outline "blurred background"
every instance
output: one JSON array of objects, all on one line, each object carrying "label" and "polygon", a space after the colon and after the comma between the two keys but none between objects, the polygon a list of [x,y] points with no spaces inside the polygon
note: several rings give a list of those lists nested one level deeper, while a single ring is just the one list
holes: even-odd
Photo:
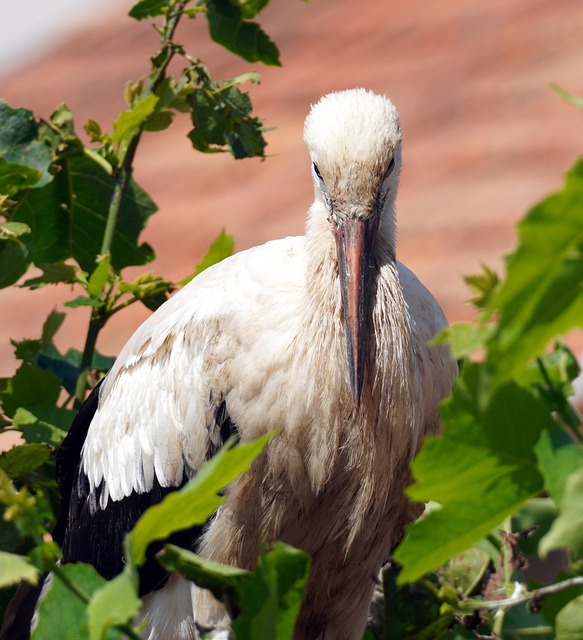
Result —
[{"label": "blurred background", "polygon": [[[403,179],[398,200],[399,256],[436,295],[451,322],[473,317],[462,274],[478,272],[482,263],[502,272],[504,255],[515,246],[515,224],[535,201],[561,186],[564,173],[583,149],[583,114],[557,96],[550,87],[554,82],[574,93],[583,95],[583,6],[580,0],[456,0],[371,0],[359,3],[347,0],[274,0],[258,20],[281,49],[282,69],[249,64],[210,42],[204,17],[182,26],[177,37],[192,55],[201,57],[217,80],[253,69],[263,75],[261,85],[249,87],[256,113],[270,130],[266,160],[236,160],[221,154],[206,156],[194,151],[185,135],[192,126],[185,117],[165,132],[145,135],[135,163],[135,177],[160,207],[141,239],[153,245],[158,259],[146,268],[175,281],[188,274],[223,227],[235,237],[237,251],[285,235],[303,233],[304,217],[313,197],[309,162],[302,139],[303,120],[311,103],[327,92],[359,85],[389,95],[400,111],[405,137]],[[66,102],[75,115],[78,132],[90,117],[111,131],[111,123],[124,108],[124,85],[148,73],[148,57],[157,49],[157,35],[149,21],[139,23],[126,16],[133,0],[32,0],[2,4],[0,13],[3,35],[0,47],[0,95],[14,107],[31,108],[37,117],[47,118],[60,102]],[[74,296],[62,286],[31,292],[13,287],[0,292],[0,375],[10,375],[15,367],[9,338],[38,338],[48,312]],[[110,321],[97,346],[102,353],[114,355],[149,312],[136,304]],[[89,310],[71,310],[55,341],[59,346],[83,348]],[[583,351],[581,335],[569,338],[576,351]]]}]

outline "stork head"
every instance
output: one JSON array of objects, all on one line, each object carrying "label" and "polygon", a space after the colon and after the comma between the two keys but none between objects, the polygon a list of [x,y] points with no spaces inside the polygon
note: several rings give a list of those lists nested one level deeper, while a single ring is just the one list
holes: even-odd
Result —
[{"label": "stork head", "polygon": [[378,244],[383,243],[383,253],[395,258],[395,233],[394,206],[401,164],[401,126],[396,108],[388,99],[363,89],[354,89],[325,95],[313,106],[305,122],[304,137],[310,153],[315,192],[314,210],[323,211],[335,242],[346,332],[348,365],[354,404],[359,408],[363,382],[368,319],[370,310],[371,288],[378,263],[376,256]]}]

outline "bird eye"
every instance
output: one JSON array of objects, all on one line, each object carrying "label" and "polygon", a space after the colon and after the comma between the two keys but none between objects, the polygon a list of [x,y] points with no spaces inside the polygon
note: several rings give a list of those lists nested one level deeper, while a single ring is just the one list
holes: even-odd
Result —
[{"label": "bird eye", "polygon": [[323,178],[318,167],[314,161],[313,166],[313,168],[315,173],[319,180],[323,180]]}]

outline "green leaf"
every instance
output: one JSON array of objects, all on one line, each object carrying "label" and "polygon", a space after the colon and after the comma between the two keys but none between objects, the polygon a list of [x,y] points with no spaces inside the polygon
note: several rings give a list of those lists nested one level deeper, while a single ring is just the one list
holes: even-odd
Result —
[{"label": "green leaf", "polygon": [[251,157],[264,157],[265,141],[263,137],[263,128],[261,120],[251,116],[252,106],[248,94],[239,90],[237,78],[220,85],[202,86],[186,98],[192,109],[191,116],[195,128],[188,135],[196,150],[208,153],[224,151],[223,146],[229,146],[231,152],[236,159]]},{"label": "green leaf", "polygon": [[225,500],[224,496],[217,494],[250,467],[252,463],[275,433],[270,433],[251,442],[232,447],[232,442],[225,445],[218,454],[204,464],[190,482],[178,491],[170,493],[161,503],[150,508],[142,515],[129,535],[128,547],[130,556],[138,566],[144,562],[146,549],[151,542],[164,539],[174,532],[205,523],[214,512]]},{"label": "green leaf", "polygon": [[557,84],[554,83],[550,85],[554,91],[567,102],[579,109],[583,110],[583,98],[576,95],[568,91]]},{"label": "green leaf", "polygon": [[127,293],[131,294],[149,308],[154,311],[167,300],[167,294],[173,290],[173,284],[159,276],[154,275],[150,272],[146,272],[137,277],[133,282],[129,283],[123,281],[119,283],[119,289],[120,293]]},{"label": "green leaf", "polygon": [[18,191],[33,187],[41,180],[42,174],[37,170],[27,166],[13,162],[9,162],[3,158],[0,158],[0,194],[8,196],[15,195]]},{"label": "green leaf", "polygon": [[557,615],[555,623],[555,640],[583,640],[583,596],[579,596],[567,604]]},{"label": "green leaf", "polygon": [[490,311],[499,310],[500,317],[498,333],[492,339],[488,361],[501,380],[510,378],[533,357],[541,354],[550,340],[574,327],[583,326],[583,160],[579,160],[567,174],[564,188],[535,206],[518,225],[519,246],[507,259],[507,276],[488,305]]},{"label": "green leaf", "polygon": [[544,487],[533,448],[544,429],[552,430],[555,426],[543,403],[526,390],[511,382],[497,388],[490,394],[485,392],[487,373],[484,364],[466,363],[450,398],[442,404],[443,435],[428,437],[411,466],[415,482],[406,490],[409,497],[418,502],[434,500],[443,506],[407,528],[407,537],[397,549],[394,557],[404,568],[398,580],[413,581],[474,544]]},{"label": "green leaf", "polygon": [[[47,146],[38,140],[38,126],[31,111],[24,109],[12,109],[5,100],[0,100],[0,158],[11,166],[22,165],[22,170],[28,172],[26,186],[40,187],[52,181],[52,176],[48,170],[51,163],[51,154]],[[6,181],[6,165],[0,165],[0,178]],[[36,173],[36,180],[30,184],[30,180],[33,176],[31,169]],[[15,183],[16,188],[21,188],[18,184],[18,177]]]},{"label": "green leaf", "polygon": [[494,330],[494,326],[483,324],[466,322],[468,323],[455,323],[445,328],[434,338],[433,343],[438,344],[449,343],[452,355],[454,359],[459,359],[472,354],[485,347],[486,342]]},{"label": "green leaf", "polygon": [[18,408],[39,405],[52,405],[56,404],[60,391],[60,383],[58,378],[49,371],[44,371],[37,367],[24,362],[9,381],[6,390],[0,395],[5,413],[11,418]]},{"label": "green leaf", "polygon": [[[40,265],[62,262],[73,257],[84,271],[91,274],[96,266],[95,259],[101,252],[101,246],[108,216],[109,205],[114,189],[114,179],[95,159],[81,155],[72,155],[61,161],[62,169],[52,183],[43,188],[26,192],[19,201],[12,220],[28,224],[32,233],[26,236],[27,247],[35,264]],[[123,196],[111,252],[111,263],[116,272],[128,266],[145,264],[153,258],[152,250],[147,244],[139,245],[138,238],[148,219],[157,209],[149,197],[135,182],[131,181]]]},{"label": "green leaf", "polygon": [[569,476],[582,466],[583,458],[583,453],[580,447],[576,445],[567,433],[561,430],[544,431],[534,449],[538,460],[539,468],[545,480],[545,489],[551,495],[560,510],[562,506],[566,483]]},{"label": "green leaf", "polygon": [[383,571],[383,581],[385,604],[385,619],[390,623],[390,640],[439,640],[445,637],[453,621],[453,612],[447,607],[441,612],[442,602],[435,592],[426,589],[421,585],[414,584],[398,585],[397,580],[399,567],[391,566]]},{"label": "green leaf", "polygon": [[179,282],[179,286],[184,286],[206,269],[232,255],[234,248],[234,237],[230,235],[223,229],[211,244],[208,250],[199,263],[196,265],[194,273],[188,276]]},{"label": "green leaf", "polygon": [[25,556],[0,551],[0,588],[2,588],[25,581],[36,585],[38,581],[38,570],[29,561]]},{"label": "green leaf", "polygon": [[49,284],[55,284],[59,283],[74,284],[78,283],[80,279],[80,272],[78,267],[62,262],[57,262],[53,263],[42,263],[38,265],[42,271],[42,275],[37,277],[26,280],[21,286],[27,287],[32,290],[41,288]]},{"label": "green leaf", "polygon": [[131,570],[127,564],[123,572],[102,587],[95,591],[87,608],[90,640],[101,640],[109,628],[114,625],[130,623],[139,613],[142,603],[137,594],[137,580],[132,575]]},{"label": "green leaf", "polygon": [[13,284],[19,280],[26,272],[30,263],[30,255],[26,245],[17,239],[0,243],[0,288],[4,288]]},{"label": "green leaf", "polygon": [[0,240],[4,240],[13,239],[19,236],[24,235],[30,233],[30,228],[26,224],[15,222],[7,222],[5,223],[0,223]]},{"label": "green leaf", "polygon": [[276,46],[265,33],[258,24],[246,21],[240,5],[236,5],[226,0],[207,0],[207,17],[211,36],[213,40],[249,62],[256,62],[260,61],[268,65],[280,65],[279,56],[279,51]]},{"label": "green leaf", "polygon": [[542,557],[546,556],[548,552],[554,549],[567,548],[580,555],[583,551],[583,468],[580,468],[568,477],[565,487],[559,516],[553,523],[549,532],[541,541],[538,549]]},{"label": "green leaf", "polygon": [[77,412],[72,410],[56,407],[48,407],[33,407],[34,412],[27,409],[21,408],[17,409],[13,418],[13,427],[22,431],[25,441],[30,444],[37,443],[50,445],[55,448],[59,446],[67,434],[70,425]]},{"label": "green leaf", "polygon": [[81,306],[90,306],[94,308],[98,308],[103,306],[103,301],[92,298],[85,296],[78,296],[74,299],[66,302],[65,301],[64,306],[71,308],[77,308]]},{"label": "green leaf", "polygon": [[476,308],[481,309],[486,307],[499,282],[499,278],[495,272],[485,265],[482,265],[482,269],[481,273],[474,275],[466,275],[464,279],[469,288],[474,292],[474,296],[470,301]]},{"label": "green leaf", "polygon": [[99,299],[101,296],[108,281],[110,274],[111,263],[109,255],[103,255],[97,257],[97,266],[91,275],[88,282],[87,289],[88,293],[93,297]]},{"label": "green leaf", "polygon": [[25,474],[33,471],[44,464],[50,457],[53,448],[47,444],[25,444],[14,447],[8,451],[0,454],[0,468],[11,478],[17,478]]},{"label": "green leaf", "polygon": [[156,17],[164,14],[168,8],[169,4],[169,0],[142,0],[133,6],[128,15],[137,20],[142,20],[149,17]]},{"label": "green leaf", "polygon": [[112,139],[114,143],[122,147],[126,145],[130,139],[146,121],[151,114],[155,111],[159,98],[153,94],[148,94],[142,99],[130,110],[122,112],[113,124],[113,130]]},{"label": "green leaf", "polygon": [[[32,634],[31,640],[55,640],[55,630],[58,630],[58,640],[90,640],[87,618],[87,605],[63,583],[56,575],[52,573],[50,588],[40,602],[38,610],[38,624]],[[60,566],[60,570],[64,575],[90,598],[93,593],[106,584],[105,579],[101,577],[93,567],[89,565],[80,563]],[[120,634],[111,637],[121,638]]]},{"label": "green leaf", "polygon": [[233,4],[236,4],[240,8],[245,19],[250,19],[254,17],[259,13],[269,4],[270,0],[232,0]]},{"label": "green leaf", "polygon": [[214,562],[200,557],[191,552],[168,544],[160,559],[161,564],[169,570],[178,572],[192,580],[197,584],[212,591],[215,596],[224,603],[233,618],[232,627],[237,638],[276,638],[280,640],[293,639],[296,619],[299,613],[311,563],[310,555],[281,543],[275,543],[269,554],[262,553],[254,570],[249,571]]}]

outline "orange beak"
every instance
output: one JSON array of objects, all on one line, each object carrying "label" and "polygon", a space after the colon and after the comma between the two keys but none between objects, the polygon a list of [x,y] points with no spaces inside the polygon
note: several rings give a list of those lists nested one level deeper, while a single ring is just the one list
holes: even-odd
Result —
[{"label": "orange beak", "polygon": [[336,242],[347,345],[347,354],[351,388],[355,408],[359,409],[363,384],[367,337],[369,321],[371,294],[374,270],[373,252],[379,221],[377,216],[370,215],[365,218],[351,217],[339,221],[334,228]]}]

